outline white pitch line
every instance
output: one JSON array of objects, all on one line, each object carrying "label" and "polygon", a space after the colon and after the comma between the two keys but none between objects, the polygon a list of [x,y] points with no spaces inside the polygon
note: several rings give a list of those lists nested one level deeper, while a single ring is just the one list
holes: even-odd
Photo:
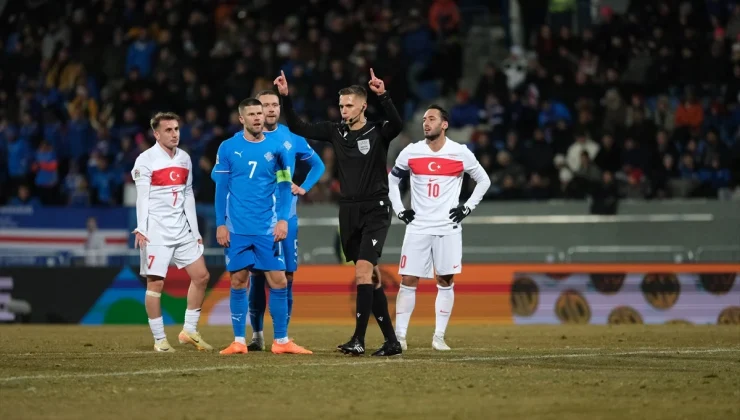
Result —
[{"label": "white pitch line", "polygon": [[479,357],[473,356],[449,360],[454,362],[475,361],[490,361],[513,360],[566,358],[591,357],[608,357],[638,355],[670,355],[693,354],[732,352],[740,352],[740,348],[717,348],[713,349],[680,349],[629,351],[601,353],[583,353],[561,354],[528,355],[518,356],[481,356]]},{"label": "white pitch line", "polygon": [[131,376],[165,374],[178,374],[196,372],[221,371],[232,371],[269,368],[283,368],[351,366],[376,365],[386,363],[402,363],[406,364],[427,363],[452,363],[472,361],[496,361],[590,357],[608,357],[651,354],[656,355],[670,354],[674,355],[687,354],[699,354],[729,352],[740,352],[740,348],[715,348],[711,349],[679,349],[655,351],[631,351],[608,353],[576,353],[509,356],[492,356],[449,358],[419,359],[409,359],[399,358],[363,361],[327,362],[313,362],[297,364],[264,364],[213,366],[186,368],[152,369],[133,371],[105,372],[100,373],[50,374],[6,377],[0,379],[0,383],[27,380],[44,380]]},{"label": "white pitch line", "polygon": [[[0,353],[0,358],[25,358],[39,356],[45,357],[48,356],[77,357],[81,356],[126,355],[151,355],[156,353],[152,350],[124,351],[109,350],[111,351],[87,352],[43,352],[29,353]],[[460,347],[456,346],[452,349],[456,352],[463,351],[509,351],[520,350],[527,351],[533,349],[525,348],[517,349],[509,347],[494,346],[488,347]],[[567,348],[554,349],[560,351],[591,351],[620,350],[620,348],[608,347],[565,347]],[[640,350],[649,350],[653,351],[672,350],[672,348],[666,347],[630,347],[631,350],[624,349],[625,351]],[[316,353],[336,353],[336,347],[328,348],[310,348]],[[432,352],[437,353],[430,347],[412,347],[412,351]],[[182,351],[177,354],[189,354],[193,355],[206,354],[208,353],[197,352],[192,349]],[[683,350],[701,350],[704,348],[687,348]]]}]

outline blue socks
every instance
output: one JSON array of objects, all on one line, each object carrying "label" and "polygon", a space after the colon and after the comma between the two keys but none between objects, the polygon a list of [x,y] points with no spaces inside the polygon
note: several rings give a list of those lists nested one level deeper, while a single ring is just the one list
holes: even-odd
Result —
[{"label": "blue socks", "polygon": [[234,289],[232,288],[230,292],[230,304],[232,325],[235,338],[240,338],[244,339],[246,331],[247,301],[247,289]]},{"label": "blue socks", "polygon": [[[287,283],[287,298],[288,310],[287,314],[288,324],[289,326],[290,318],[291,320],[293,301],[293,290],[292,292],[293,281],[289,279]],[[264,313],[264,308],[263,311]]]},{"label": "blue socks", "polygon": [[274,336],[276,340],[284,339],[288,337],[288,298],[287,300],[288,292],[287,288],[283,288],[281,289],[271,289],[269,297],[269,308],[271,316],[273,320],[274,330]]},{"label": "blue socks", "polygon": [[249,299],[249,316],[253,332],[263,332],[264,316],[267,304],[265,291],[266,279],[264,273],[263,273],[250,276]]},{"label": "blue socks", "polygon": [[[249,317],[252,328],[254,332],[262,332],[264,328],[264,316],[267,304],[265,291],[266,279],[264,274],[259,274],[250,276],[250,285],[248,294],[249,304]],[[293,300],[292,281],[288,279],[287,288],[287,315],[289,324],[292,313]]]},{"label": "blue socks", "polygon": [[[274,328],[274,338],[279,339],[287,338],[288,325],[291,317],[293,300],[292,289],[292,281],[288,281],[287,288],[279,289],[270,289],[269,298],[270,313],[273,320]],[[264,273],[251,275],[248,297],[248,305],[250,322],[255,333],[262,332],[264,327],[264,316],[267,305],[265,289],[266,279]],[[232,313],[234,310],[234,298],[232,289]],[[243,325],[241,331],[245,331]]]}]

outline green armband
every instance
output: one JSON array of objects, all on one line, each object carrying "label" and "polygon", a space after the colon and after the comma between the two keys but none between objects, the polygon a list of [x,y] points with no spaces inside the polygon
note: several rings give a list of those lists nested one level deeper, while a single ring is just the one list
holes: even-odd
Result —
[{"label": "green armband", "polygon": [[283,169],[285,170],[281,170],[277,171],[277,181],[278,183],[285,182],[292,182],[292,177],[290,171],[290,169]]}]

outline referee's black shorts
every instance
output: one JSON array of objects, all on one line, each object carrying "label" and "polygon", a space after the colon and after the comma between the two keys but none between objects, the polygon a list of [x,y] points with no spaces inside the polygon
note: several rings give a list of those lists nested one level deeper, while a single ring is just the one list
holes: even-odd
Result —
[{"label": "referee's black shorts", "polygon": [[341,242],[346,261],[351,261],[355,263],[359,260],[366,260],[374,265],[378,263],[391,222],[391,206],[388,199],[346,203],[340,203],[339,215],[340,233]]}]

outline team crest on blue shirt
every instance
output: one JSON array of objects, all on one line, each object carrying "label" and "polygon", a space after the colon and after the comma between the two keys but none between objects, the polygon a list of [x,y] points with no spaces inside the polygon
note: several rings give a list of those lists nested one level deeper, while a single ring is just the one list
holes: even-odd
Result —
[{"label": "team crest on blue shirt", "polygon": [[264,156],[265,158],[268,162],[272,160],[273,158],[273,154],[271,152],[267,152]]},{"label": "team crest on blue shirt", "polygon": [[286,149],[286,150],[290,150],[292,147],[291,143],[289,141],[285,141],[283,144]]}]

